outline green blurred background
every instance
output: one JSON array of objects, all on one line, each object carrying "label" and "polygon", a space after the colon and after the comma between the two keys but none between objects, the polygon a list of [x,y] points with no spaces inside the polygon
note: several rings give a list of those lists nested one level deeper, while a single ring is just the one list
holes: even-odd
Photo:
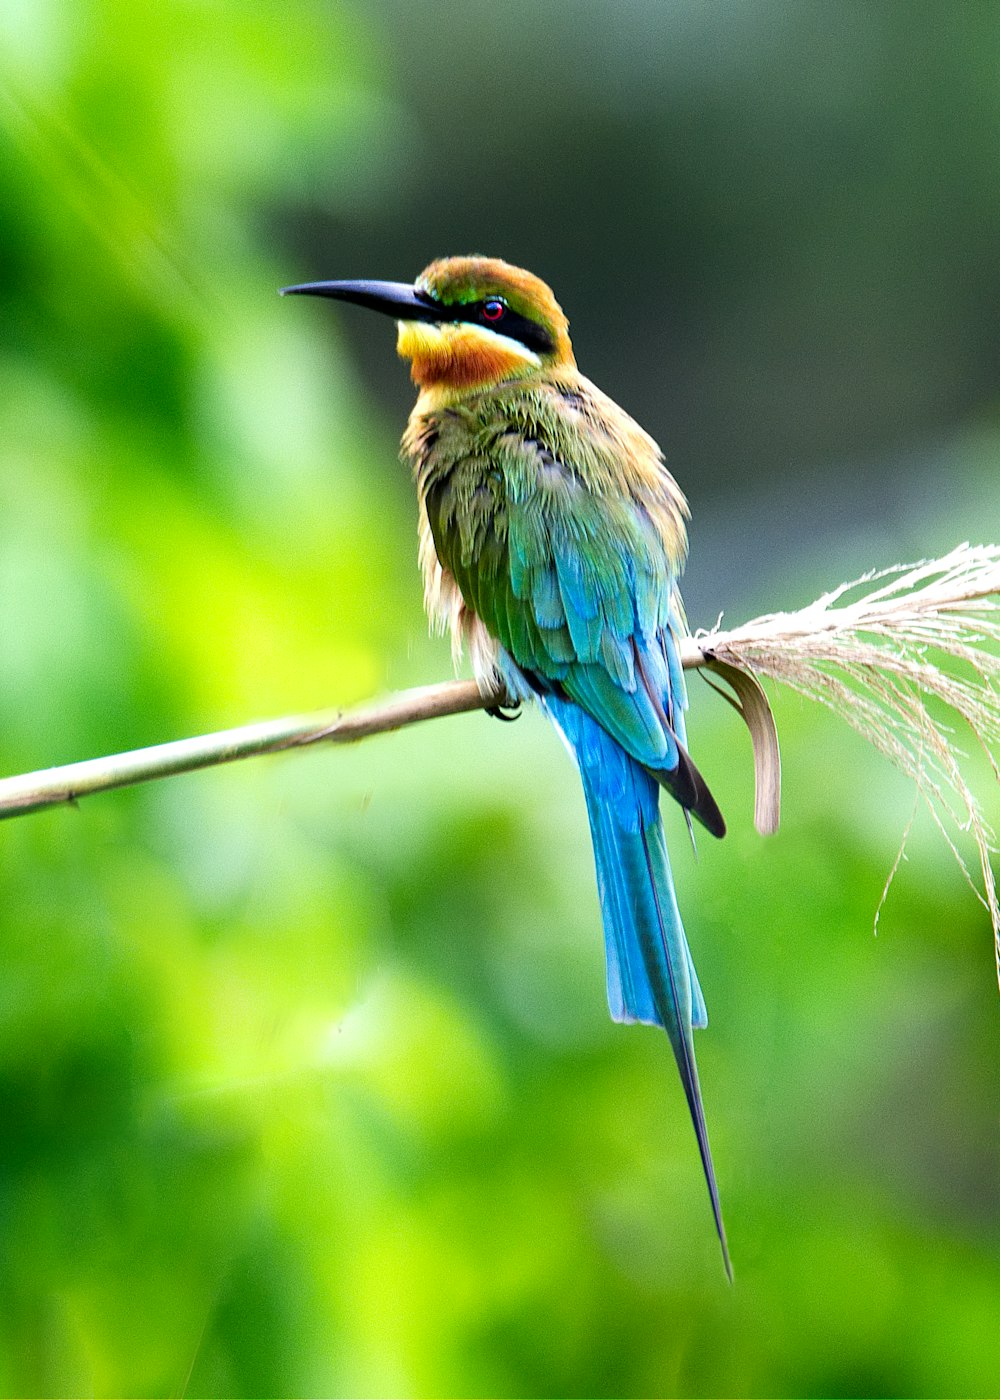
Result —
[{"label": "green blurred background", "polygon": [[[909,786],[844,726],[789,696],[774,697],[786,760],[783,829],[766,842],[752,832],[748,742],[731,711],[695,681],[692,748],[730,818],[731,836],[690,858],[677,814],[668,814],[679,892],[713,1018],[698,1051],[738,1283],[726,1287],[686,1111],[663,1035],[610,1024],[584,809],[571,763],[537,714],[509,728],[473,715],[360,745],[207,772],[0,827],[0,1389],[5,1394],[988,1396],[1000,1388],[1000,1031],[988,922],[939,837],[920,818],[873,940],[872,919],[914,803]],[[437,680],[451,669],[446,644],[427,640],[415,563],[413,493],[395,453],[411,394],[386,321],[276,297],[279,284],[321,276],[412,277],[433,255],[478,250],[522,262],[551,281],[571,316],[580,365],[660,439],[695,513],[686,593],[692,626],[798,604],[863,569],[999,537],[997,399],[1000,212],[1000,16],[991,4],[782,2],[287,0],[4,0],[0,44],[0,769],[9,773]]]}]

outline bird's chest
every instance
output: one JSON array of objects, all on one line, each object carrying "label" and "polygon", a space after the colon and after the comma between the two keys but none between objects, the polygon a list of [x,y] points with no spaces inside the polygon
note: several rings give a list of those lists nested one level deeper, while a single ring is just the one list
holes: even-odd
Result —
[{"label": "bird's chest", "polygon": [[486,552],[506,543],[510,505],[509,484],[501,467],[484,458],[468,457],[446,466],[441,464],[428,473],[423,493],[424,507],[437,552],[442,564],[457,576],[475,568],[478,560]]},{"label": "bird's chest", "polygon": [[480,414],[450,408],[441,413],[412,419],[403,446],[411,464],[421,506],[441,564],[455,574],[475,567],[475,561],[488,540],[505,539],[510,505],[509,463],[497,446],[498,435]]}]

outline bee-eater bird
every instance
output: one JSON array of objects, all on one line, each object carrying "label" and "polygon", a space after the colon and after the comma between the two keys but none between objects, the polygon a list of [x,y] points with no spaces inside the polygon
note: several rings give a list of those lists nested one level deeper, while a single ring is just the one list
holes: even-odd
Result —
[{"label": "bee-eater bird", "polygon": [[324,281],[288,287],[284,292],[337,298],[388,314],[398,321],[398,353],[409,360],[419,394],[403,437],[401,454],[413,471],[419,499],[420,557],[428,612],[442,630],[449,626],[455,651],[467,644],[482,687],[501,682],[514,701],[537,698],[564,739],[580,770],[592,837],[606,948],[608,1002],[614,1020],[661,1025],[669,1036],[694,1126],[727,1273],[732,1274],[701,1098],[691,1031],[707,1024],[706,1009],[677,906],[659,811],[660,786],[716,837],[725,833],[723,816],[685,748],[685,688],[678,647],[686,628],[676,582],[686,556],[686,502],[652,437],[577,369],[565,315],[545,282],[499,259],[469,256],[436,260],[411,284],[376,281]]}]

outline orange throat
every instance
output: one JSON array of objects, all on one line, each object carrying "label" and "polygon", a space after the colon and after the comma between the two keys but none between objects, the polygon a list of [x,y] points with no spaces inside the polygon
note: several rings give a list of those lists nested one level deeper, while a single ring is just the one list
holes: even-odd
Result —
[{"label": "orange throat", "polygon": [[464,323],[435,324],[413,321],[399,321],[397,347],[400,356],[411,360],[411,378],[422,390],[446,394],[450,391],[460,392],[491,385],[537,371],[541,368],[541,361],[535,353],[512,340],[488,330]]}]

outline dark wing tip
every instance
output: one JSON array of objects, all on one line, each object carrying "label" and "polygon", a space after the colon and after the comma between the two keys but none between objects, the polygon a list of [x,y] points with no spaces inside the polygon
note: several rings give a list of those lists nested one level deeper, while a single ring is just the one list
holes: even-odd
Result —
[{"label": "dark wing tip", "polygon": [[690,812],[714,837],[722,838],[727,830],[725,820],[707,784],[684,747],[677,742],[678,762],[673,770],[657,770],[654,775],[686,811]]}]

